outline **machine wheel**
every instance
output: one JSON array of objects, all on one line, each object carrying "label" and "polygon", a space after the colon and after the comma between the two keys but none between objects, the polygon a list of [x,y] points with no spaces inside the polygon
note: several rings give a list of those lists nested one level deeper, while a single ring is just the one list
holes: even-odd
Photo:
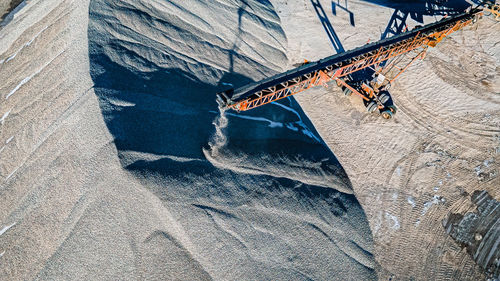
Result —
[{"label": "machine wheel", "polygon": [[385,104],[389,99],[390,98],[388,94],[384,93],[380,95],[379,98],[380,102],[383,104]]},{"label": "machine wheel", "polygon": [[344,86],[342,88],[344,95],[348,97],[352,95],[352,90]]},{"label": "machine wheel", "polygon": [[392,118],[393,117],[393,113],[389,110],[384,110],[381,114],[384,119],[388,119],[387,120]]},{"label": "machine wheel", "polygon": [[397,110],[397,107],[394,105],[389,105],[391,106],[387,106],[387,107],[393,115],[396,114]]},{"label": "machine wheel", "polygon": [[366,106],[366,107],[369,113],[373,113],[377,108],[378,107],[376,102],[372,101]]}]

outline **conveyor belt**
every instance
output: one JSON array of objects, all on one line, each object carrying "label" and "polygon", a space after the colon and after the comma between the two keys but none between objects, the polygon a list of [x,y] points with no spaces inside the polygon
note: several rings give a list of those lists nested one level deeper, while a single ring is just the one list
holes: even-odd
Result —
[{"label": "conveyor belt", "polygon": [[[417,44],[428,44],[434,46],[429,43],[436,39],[439,41],[443,38],[430,38],[437,36],[445,36],[452,32],[461,28],[469,23],[480,14],[481,10],[474,9],[469,12],[452,17],[445,18],[437,22],[376,42],[339,54],[325,58],[268,78],[258,82],[252,83],[234,90],[233,89],[217,94],[219,103],[226,107],[230,107],[236,110],[247,110],[294,94],[298,92],[291,90],[283,91],[278,95],[275,94],[271,96],[282,88],[289,88],[295,84],[303,82],[306,79],[310,79],[321,71],[325,73],[336,73],[335,77],[341,77],[353,72],[360,70],[358,61],[365,60],[366,67],[375,64],[366,63],[366,58],[371,55],[387,51],[393,49],[398,50],[399,47],[406,44],[408,51],[417,48]],[[346,72],[346,68],[354,66],[354,71]],[[389,59],[389,55],[378,59],[380,60]]]}]

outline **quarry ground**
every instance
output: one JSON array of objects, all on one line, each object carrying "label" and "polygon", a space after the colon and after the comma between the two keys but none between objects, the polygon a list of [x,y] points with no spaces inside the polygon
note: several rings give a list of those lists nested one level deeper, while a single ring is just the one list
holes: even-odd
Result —
[{"label": "quarry ground", "polygon": [[[360,99],[355,97],[346,98],[334,83],[328,88],[317,88],[295,97],[322,137],[338,158],[352,182],[354,191],[366,213],[374,236],[376,257],[382,268],[378,275],[382,281],[390,278],[424,280],[454,279],[459,280],[477,280],[481,275],[469,255],[446,234],[442,222],[450,212],[463,213],[476,209],[469,196],[476,190],[485,190],[496,199],[500,199],[500,178],[498,172],[500,152],[500,24],[491,18],[483,18],[477,26],[460,31],[448,38],[434,49],[430,49],[426,59],[412,66],[396,82],[390,90],[399,109],[394,120],[386,121],[376,114],[367,113]],[[304,59],[313,60],[326,56],[333,48],[314,9],[282,4],[283,23],[293,58],[298,62]],[[334,17],[330,5],[323,5],[336,36],[346,49],[350,49],[378,35],[390,17],[385,9],[359,1],[349,1],[348,9],[355,14],[356,26],[351,26],[349,13],[337,7],[337,13]],[[409,26],[417,22],[408,20]]]},{"label": "quarry ground", "polygon": [[[315,88],[289,99],[241,115],[231,112],[219,115],[214,96],[225,84],[242,85],[288,69],[306,59],[312,61],[380,39],[395,9],[386,6],[387,1],[270,0],[262,1],[201,0],[197,1],[104,1],[48,0],[26,2],[0,31],[0,274],[10,280],[133,279],[178,280],[479,280],[487,277],[471,256],[447,234],[442,222],[452,213],[464,214],[475,210],[470,194],[482,189],[500,201],[500,22],[484,17],[477,25],[455,33],[428,52],[426,59],[411,66],[390,89],[399,111],[393,120],[385,120],[376,114],[368,114],[359,98],[345,98],[334,83],[327,88]],[[422,16],[424,23],[434,22],[440,16]],[[10,9],[10,1],[2,1],[0,12]],[[408,28],[423,23],[408,17]]]}]

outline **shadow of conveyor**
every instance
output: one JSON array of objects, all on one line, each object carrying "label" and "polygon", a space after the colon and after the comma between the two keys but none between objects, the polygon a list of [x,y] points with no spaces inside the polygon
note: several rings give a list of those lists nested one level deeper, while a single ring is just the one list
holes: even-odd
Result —
[{"label": "shadow of conveyor", "polygon": [[381,39],[396,35],[404,31],[406,28],[408,17],[419,23],[424,23],[424,16],[435,16],[456,15],[461,13],[471,6],[471,4],[464,0],[430,0],[408,1],[380,0],[363,0],[363,1],[394,9],[394,11],[390,19],[386,28],[381,36]]},{"label": "shadow of conveyor", "polygon": [[[354,195],[337,191],[341,186],[343,190],[352,190],[349,180],[335,156],[321,139],[312,124],[294,99],[286,99],[245,113],[226,112],[229,124],[225,130],[227,141],[224,147],[225,154],[241,160],[239,164],[251,172],[235,170],[229,165],[225,168],[216,167],[205,157],[204,150],[211,149],[208,145],[214,133],[214,121],[219,113],[214,94],[221,91],[229,84],[238,87],[257,79],[246,74],[236,73],[234,65],[243,64],[257,69],[268,77],[276,72],[239,52],[241,38],[237,37],[235,43],[212,47],[209,52],[218,52],[217,57],[230,60],[228,69],[222,70],[199,61],[194,72],[187,71],[185,64],[178,56],[156,48],[147,48],[152,53],[145,56],[134,51],[136,46],[108,31],[110,16],[102,14],[108,4],[102,0],[95,0],[90,2],[90,20],[88,33],[91,76],[105,122],[114,139],[121,165],[143,182],[145,187],[165,202],[180,204],[172,212],[190,216],[197,212],[184,210],[199,209],[202,205],[229,209],[225,212],[235,212],[235,216],[242,216],[235,207],[265,205],[281,212],[306,213],[316,219],[323,220],[334,229],[346,227],[346,233],[355,232],[354,237],[362,237],[362,246],[356,244],[357,248],[364,249],[368,261],[375,264],[371,251],[373,242],[365,215]],[[242,19],[247,10],[245,2],[239,9],[235,24],[242,34]],[[374,268],[354,262],[368,278],[375,278]],[[136,32],[131,32],[137,41],[146,46],[149,39]],[[134,8],[129,8],[124,14],[135,14]],[[317,184],[308,184],[310,178],[317,178]],[[338,218],[346,223],[338,224],[330,217]],[[260,168],[259,174],[252,174],[251,169]],[[165,61],[148,60],[149,57],[161,58]],[[335,239],[351,239],[347,235]],[[144,20],[153,21],[144,13]],[[125,30],[133,30],[134,26],[130,25]],[[161,24],[172,24],[162,19]],[[191,34],[186,34],[184,38],[190,38]],[[190,220],[182,221],[190,225]]]},{"label": "shadow of conveyor", "polygon": [[[324,9],[319,0],[311,0],[311,3],[319,19],[325,30],[330,41],[336,52],[336,53],[340,53],[345,52],[345,50],[329,19]],[[352,21],[352,25],[353,23],[353,19]]]}]

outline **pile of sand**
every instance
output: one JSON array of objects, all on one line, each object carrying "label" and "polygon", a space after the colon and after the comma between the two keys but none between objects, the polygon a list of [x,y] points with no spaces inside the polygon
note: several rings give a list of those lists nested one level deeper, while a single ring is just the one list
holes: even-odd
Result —
[{"label": "pile of sand", "polygon": [[[29,1],[0,32],[0,117],[0,177],[0,274],[14,280],[39,279],[51,280],[86,279],[210,279],[223,280],[328,279],[332,278],[364,280],[376,278],[372,236],[364,213],[341,166],[293,99],[244,115],[229,113],[220,117],[214,98],[216,92],[230,84],[237,86],[282,71],[287,65],[287,40],[274,7],[268,1],[248,1],[242,4],[227,0],[211,1],[53,1]],[[215,138],[217,129],[227,137],[222,142]]]}]

